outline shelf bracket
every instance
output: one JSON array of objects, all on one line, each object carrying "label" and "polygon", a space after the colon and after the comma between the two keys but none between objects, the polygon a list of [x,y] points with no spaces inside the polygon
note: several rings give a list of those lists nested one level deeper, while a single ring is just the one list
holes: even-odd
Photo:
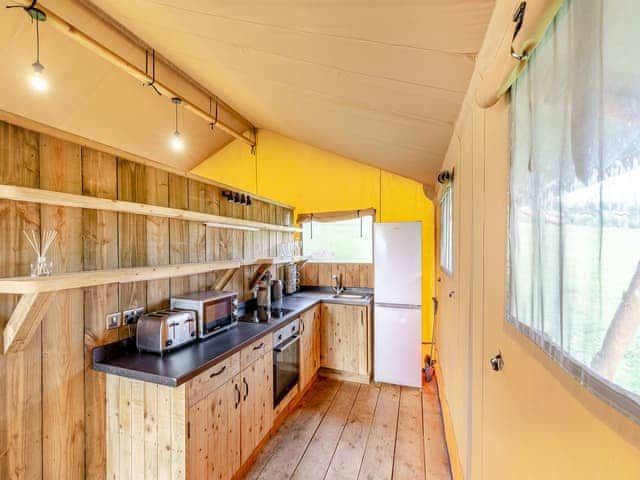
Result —
[{"label": "shelf bracket", "polygon": [[238,269],[239,268],[231,268],[233,269],[229,269],[225,270],[221,277],[218,279],[214,286],[215,291],[216,290],[223,290],[232,278]]},{"label": "shelf bracket", "polygon": [[5,328],[3,334],[3,348],[4,354],[19,352],[28,343],[40,324],[43,317],[46,313],[52,301],[55,296],[55,292],[46,292],[42,293],[27,293],[22,295]]}]

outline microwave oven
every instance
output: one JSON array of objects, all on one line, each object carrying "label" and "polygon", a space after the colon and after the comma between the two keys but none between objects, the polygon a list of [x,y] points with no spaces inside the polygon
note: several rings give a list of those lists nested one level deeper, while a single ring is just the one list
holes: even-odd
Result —
[{"label": "microwave oven", "polygon": [[211,291],[201,292],[172,297],[171,296],[170,305],[172,309],[190,310],[196,312],[196,316],[197,334],[198,338],[206,338],[227,330],[236,326],[238,322],[238,306],[237,293],[233,292]]}]

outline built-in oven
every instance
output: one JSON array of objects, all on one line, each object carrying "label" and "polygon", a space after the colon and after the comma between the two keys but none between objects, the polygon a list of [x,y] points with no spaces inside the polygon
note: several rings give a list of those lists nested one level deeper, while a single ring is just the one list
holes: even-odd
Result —
[{"label": "built-in oven", "polygon": [[299,334],[300,324],[299,318],[276,331],[273,336],[273,372],[274,394],[274,407],[278,405],[283,398],[298,384],[300,368],[299,359],[300,338]]}]

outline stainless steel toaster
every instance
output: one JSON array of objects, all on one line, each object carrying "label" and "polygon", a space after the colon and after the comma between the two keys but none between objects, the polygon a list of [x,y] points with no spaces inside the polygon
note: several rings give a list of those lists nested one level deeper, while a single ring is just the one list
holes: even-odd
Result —
[{"label": "stainless steel toaster", "polygon": [[161,354],[180,347],[192,342],[196,340],[196,312],[187,310],[162,310],[143,315],[138,321],[136,335],[136,345],[139,351],[155,352]]}]

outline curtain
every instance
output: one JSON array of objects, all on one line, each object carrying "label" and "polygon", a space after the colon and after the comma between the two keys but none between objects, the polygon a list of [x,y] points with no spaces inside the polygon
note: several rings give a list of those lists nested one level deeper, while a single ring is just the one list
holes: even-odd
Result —
[{"label": "curtain", "polygon": [[640,66],[635,54],[640,36],[635,20],[640,14],[640,3],[635,0],[570,0],[564,4],[524,72],[512,87],[512,144],[510,180],[508,316],[510,320],[590,390],[640,424]]},{"label": "curtain", "polygon": [[375,218],[376,212],[375,208],[367,208],[367,209],[343,211],[308,213],[302,213],[297,215],[297,223],[300,224],[313,221],[314,222],[322,222],[320,223],[355,219],[360,217],[371,216]]}]

